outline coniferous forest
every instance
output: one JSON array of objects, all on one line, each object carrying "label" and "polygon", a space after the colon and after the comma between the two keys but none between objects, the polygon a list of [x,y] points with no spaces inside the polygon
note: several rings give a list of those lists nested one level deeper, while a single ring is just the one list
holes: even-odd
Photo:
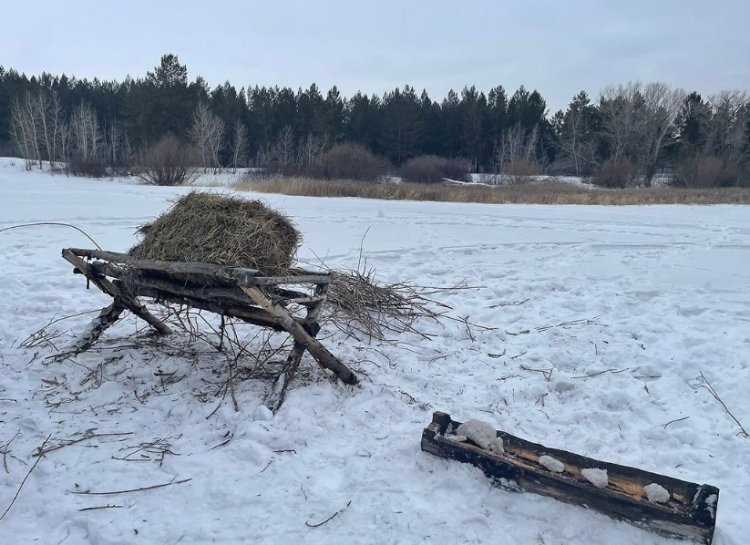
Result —
[{"label": "coniferous forest", "polygon": [[541,92],[523,87],[511,91],[500,85],[485,91],[469,86],[438,100],[408,85],[380,95],[358,93],[344,98],[336,87],[323,91],[313,84],[306,89],[250,86],[237,88],[228,82],[212,89],[200,76],[190,80],[187,67],[170,53],[143,77],[115,81],[89,80],[45,73],[32,77],[0,66],[0,154],[25,157],[29,168],[44,161],[77,164],[89,172],[127,171],[151,148],[168,137],[194,150],[193,160],[203,168],[261,167],[290,172],[307,172],[335,147],[344,145],[377,158],[393,170],[428,156],[461,163],[466,171],[518,175],[550,174],[588,177],[607,186],[650,185],[657,177],[666,176],[673,184],[690,187],[750,185],[750,96],[744,91],[725,91],[709,97],[657,83],[630,83],[611,86],[593,95],[581,90],[562,111],[550,112]]}]

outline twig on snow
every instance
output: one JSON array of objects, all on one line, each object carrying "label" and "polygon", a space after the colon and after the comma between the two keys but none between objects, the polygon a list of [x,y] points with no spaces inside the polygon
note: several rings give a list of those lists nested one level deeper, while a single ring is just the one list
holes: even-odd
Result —
[{"label": "twig on snow", "polygon": [[[41,456],[39,456],[29,470],[23,479],[15,494],[10,503],[4,511],[0,517],[0,521],[2,521],[14,504],[22,489],[25,483],[31,474],[38,464],[41,459]],[[40,451],[43,451],[45,445],[50,438],[52,434],[49,434],[40,447],[39,446]]]},{"label": "twig on snow", "polygon": [[685,417],[675,419],[668,422],[663,425],[664,430],[665,429],[671,424],[685,420],[690,418],[689,416],[685,416]]},{"label": "twig on snow", "polygon": [[99,492],[85,491],[74,491],[71,493],[78,495],[95,495],[99,496],[108,495],[114,495],[128,493],[139,492],[151,490],[170,486],[184,483],[192,480],[192,478],[188,478],[177,481],[172,481],[165,483],[143,487],[114,491]]},{"label": "twig on snow", "polygon": [[708,390],[711,394],[722,406],[727,414],[734,420],[741,430],[738,434],[745,438],[750,438],[750,435],[734,414],[732,413],[705,376],[701,370],[698,380],[700,385]]},{"label": "twig on snow", "polygon": [[9,474],[7,463],[7,455],[9,451],[10,446],[12,443],[20,433],[20,428],[12,438],[0,447],[0,452],[3,458],[3,466],[6,474]]},{"label": "twig on snow", "polygon": [[40,457],[46,454],[90,439],[106,437],[115,437],[133,435],[133,432],[111,433],[94,433],[90,431],[85,432],[83,436],[79,438],[66,440],[61,441],[61,442],[46,449],[41,449],[34,453],[34,456]]},{"label": "twig on snow", "polygon": [[581,319],[563,322],[557,324],[540,326],[535,327],[535,330],[539,332],[543,332],[553,328],[560,327],[564,328],[571,327],[579,325],[590,325],[594,323],[598,320],[599,316],[594,317],[589,319]]},{"label": "twig on snow", "polygon": [[98,510],[105,509],[116,509],[123,508],[123,506],[121,505],[107,504],[109,505],[97,506],[89,507],[78,509],[79,512]]},{"label": "twig on snow", "polygon": [[618,374],[626,371],[631,368],[624,368],[620,369],[614,368],[610,368],[601,371],[590,373],[583,375],[570,377],[573,379],[582,379],[591,378],[607,373]]},{"label": "twig on snow", "polygon": [[308,521],[305,522],[305,525],[311,528],[317,528],[325,524],[337,516],[348,508],[351,504],[353,500],[349,500],[345,507],[334,513],[323,521],[319,523],[312,524]]}]

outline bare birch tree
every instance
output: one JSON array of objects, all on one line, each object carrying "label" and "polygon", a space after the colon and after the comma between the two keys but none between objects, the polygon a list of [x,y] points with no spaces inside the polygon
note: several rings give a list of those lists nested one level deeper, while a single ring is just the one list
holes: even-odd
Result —
[{"label": "bare birch tree", "polygon": [[192,141],[199,151],[201,158],[201,165],[205,173],[209,167],[218,168],[219,164],[219,152],[221,148],[225,127],[224,122],[215,114],[214,114],[204,102],[200,102],[193,114],[193,122],[190,131],[190,136]]},{"label": "bare birch tree", "polygon": [[246,154],[247,129],[241,120],[237,120],[234,125],[233,129],[232,156],[232,163],[233,173],[236,173],[239,164],[245,160]]},{"label": "bare birch tree", "polygon": [[81,161],[88,162],[100,159],[102,155],[102,135],[99,126],[95,110],[91,105],[82,101],[73,111],[69,120],[70,131],[72,139],[72,152],[76,159]]}]

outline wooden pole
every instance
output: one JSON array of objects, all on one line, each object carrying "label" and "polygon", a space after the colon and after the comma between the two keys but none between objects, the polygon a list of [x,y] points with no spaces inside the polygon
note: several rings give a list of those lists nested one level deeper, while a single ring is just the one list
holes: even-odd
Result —
[{"label": "wooden pole", "polygon": [[287,309],[280,305],[276,305],[257,288],[253,286],[241,287],[251,300],[271,314],[279,319],[279,323],[291,334],[295,341],[303,345],[322,367],[330,370],[343,382],[347,384],[356,384],[358,380],[355,374],[329,351],[299,323],[294,319]]}]

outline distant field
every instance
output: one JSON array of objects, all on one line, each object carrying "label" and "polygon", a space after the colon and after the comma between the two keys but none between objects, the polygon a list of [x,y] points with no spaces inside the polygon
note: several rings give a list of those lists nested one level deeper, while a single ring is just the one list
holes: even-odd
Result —
[{"label": "distant field", "polygon": [[294,177],[281,177],[273,179],[238,183],[233,189],[301,196],[324,197],[357,197],[374,199],[490,203],[612,205],[681,204],[750,204],[750,188],[709,188],[705,189],[649,188],[604,189],[553,181],[502,186],[392,183],[377,184],[346,180],[323,180]]}]

